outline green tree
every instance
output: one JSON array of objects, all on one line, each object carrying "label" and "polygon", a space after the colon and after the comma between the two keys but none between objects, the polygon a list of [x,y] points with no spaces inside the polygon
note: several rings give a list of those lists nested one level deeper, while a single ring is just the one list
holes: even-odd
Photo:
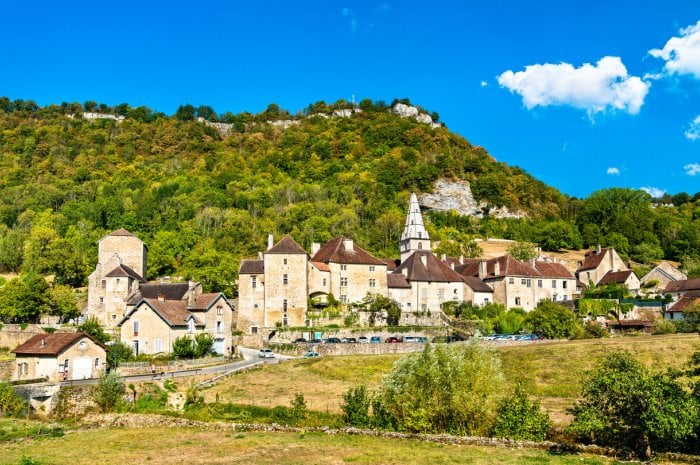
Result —
[{"label": "green tree", "polygon": [[177,358],[184,359],[188,359],[195,358],[196,354],[196,349],[195,342],[193,339],[186,336],[180,336],[173,341],[173,355]]},{"label": "green tree", "polygon": [[582,333],[583,329],[575,313],[566,307],[548,300],[544,300],[539,303],[535,310],[528,313],[525,319],[525,326],[534,333],[542,337],[554,339],[569,339],[579,337]]},{"label": "green tree", "polygon": [[535,244],[528,242],[516,242],[507,248],[507,253],[517,260],[525,261],[537,257],[538,253]]},{"label": "green tree", "polygon": [[596,368],[588,374],[582,385],[582,398],[570,411],[575,417],[568,429],[582,439],[623,450],[631,450],[644,459],[649,459],[654,450],[677,450],[684,442],[698,440],[693,436],[698,414],[698,405],[675,379],[666,374],[652,373],[628,353],[618,352],[610,355]]},{"label": "green tree", "polygon": [[125,386],[123,378],[115,372],[112,372],[108,374],[103,374],[100,378],[98,383],[93,392],[93,397],[95,401],[100,408],[102,412],[108,412],[114,409],[123,399],[125,392]]},{"label": "green tree", "polygon": [[497,410],[498,414],[493,433],[494,436],[520,440],[543,441],[548,433],[552,426],[551,420],[547,414],[541,410],[539,401],[530,399],[522,384],[517,384],[514,393],[502,399]]},{"label": "green tree", "polygon": [[99,342],[104,343],[110,340],[112,338],[107,334],[106,334],[98,319],[94,316],[89,316],[91,317],[86,318],[84,322],[78,326],[77,330],[80,332],[83,332],[91,336]]},{"label": "green tree", "polygon": [[371,423],[369,412],[371,400],[365,385],[360,385],[349,389],[343,395],[343,403],[341,407],[345,424],[361,428],[369,427]]},{"label": "green tree", "polygon": [[494,350],[478,344],[456,345],[428,345],[421,353],[408,354],[397,361],[389,374],[385,377],[379,392],[380,407],[400,431],[448,433],[463,435],[486,435],[491,432],[497,416],[496,409],[503,395],[504,381],[500,361]]},{"label": "green tree", "polygon": [[9,281],[0,289],[0,317],[4,322],[21,323],[29,323],[38,321],[40,315],[49,313],[51,308],[49,296],[49,286],[45,279],[40,275],[29,273],[20,278],[16,278]]},{"label": "green tree", "polygon": [[540,230],[536,240],[543,250],[550,251],[557,251],[561,249],[570,249],[577,250],[582,247],[582,241],[581,236],[578,230],[573,224],[563,221],[547,222]]},{"label": "green tree", "polygon": [[10,384],[5,382],[0,382],[0,416],[13,416],[19,414],[24,410],[26,405],[23,399],[18,395]]}]

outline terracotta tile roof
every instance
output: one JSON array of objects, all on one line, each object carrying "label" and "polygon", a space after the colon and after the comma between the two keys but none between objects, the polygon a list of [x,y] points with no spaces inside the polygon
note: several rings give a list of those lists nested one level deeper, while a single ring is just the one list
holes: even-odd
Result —
[{"label": "terracotta tile roof", "polygon": [[486,260],[478,259],[465,259],[463,264],[456,265],[454,270],[463,276],[478,277],[479,268],[479,264]]},{"label": "terracotta tile roof", "polygon": [[116,230],[109,234],[107,235],[110,236],[125,236],[136,237],[136,236],[127,230],[123,228],[119,228],[121,229]]},{"label": "terracotta tile roof", "polygon": [[265,254],[306,254],[306,251],[288,234],[281,240],[276,244],[265,252]]},{"label": "terracotta tile roof", "polygon": [[682,292],[687,291],[700,290],[700,278],[696,278],[692,279],[684,280],[669,282],[664,291],[665,293],[676,292]]},{"label": "terracotta tile roof", "polygon": [[602,277],[598,283],[598,286],[600,286],[611,283],[624,284],[633,272],[632,270],[625,270],[621,271],[609,271]]},{"label": "terracotta tile roof", "polygon": [[135,271],[126,265],[120,263],[118,266],[104,276],[109,277],[127,277],[131,278],[140,282],[145,282],[146,280],[142,277]]},{"label": "terracotta tile roof", "polygon": [[[144,299],[144,302],[158,314],[165,322],[171,326],[187,326],[187,322],[190,318],[194,318],[196,326],[203,326],[203,323],[187,309],[187,302],[183,300],[170,300]],[[135,309],[127,315],[129,316],[137,309]]]},{"label": "terracotta tile roof", "polygon": [[264,260],[242,260],[240,267],[239,274],[264,274]]},{"label": "terracotta tile roof", "polygon": [[56,332],[51,334],[37,334],[11,352],[20,355],[56,356],[78,341],[83,338],[89,339],[104,349],[105,346],[85,333],[60,333]]},{"label": "terracotta tile roof", "polygon": [[160,294],[164,295],[166,300],[181,300],[185,298],[189,289],[189,283],[145,283],[138,286],[140,287],[131,293],[127,300],[127,305],[137,305],[142,299],[156,299]]},{"label": "terracotta tile roof", "polygon": [[326,272],[330,272],[330,267],[326,263],[314,261],[311,261],[311,264],[317,268],[318,270]]},{"label": "terracotta tile roof", "polygon": [[398,266],[401,262],[399,260],[387,259],[378,259],[382,262],[387,266],[387,271],[390,272],[395,271]]},{"label": "terracotta tile roof", "polygon": [[389,273],[387,276],[387,282],[388,288],[411,288],[411,285],[403,274]]},{"label": "terracotta tile roof", "polygon": [[575,279],[575,276],[563,265],[559,263],[553,262],[535,261],[535,269],[539,272],[542,277],[547,278]]},{"label": "terracotta tile roof", "polygon": [[[539,273],[529,262],[519,261],[508,255],[507,255],[487,260],[487,273],[484,279],[509,276],[528,277],[540,277]],[[499,274],[495,274],[496,263],[499,263]]]},{"label": "terracotta tile roof", "polygon": [[212,304],[220,298],[222,298],[229,303],[225,296],[222,293],[218,292],[216,293],[211,293],[201,294],[196,297],[194,305],[188,307],[188,310],[193,311],[204,311],[208,309]]},{"label": "terracotta tile roof", "polygon": [[700,308],[700,295],[689,296],[687,295],[681,298],[668,309],[667,312],[683,312],[693,306],[696,306],[696,308]]},{"label": "terracotta tile roof", "polygon": [[[427,251],[416,251],[403,262],[392,274],[401,274],[404,269],[407,270],[407,279],[410,281],[433,282],[463,282],[462,276],[447,266],[442,262],[433,254]],[[425,265],[422,261],[425,260]]]},{"label": "terracotta tile roof", "polygon": [[603,260],[605,256],[609,250],[608,248],[602,248],[599,254],[597,250],[593,250],[585,254],[584,262],[578,270],[581,271],[597,268]]},{"label": "terracotta tile roof", "polygon": [[[350,264],[385,265],[386,264],[365,251],[352,241],[342,236],[339,236],[325,243],[314,256],[311,260],[315,262]],[[352,242],[352,248],[346,248],[346,242]]]},{"label": "terracotta tile roof", "polygon": [[484,292],[493,293],[493,289],[477,277],[471,276],[463,276],[462,278],[467,285],[475,292]]}]

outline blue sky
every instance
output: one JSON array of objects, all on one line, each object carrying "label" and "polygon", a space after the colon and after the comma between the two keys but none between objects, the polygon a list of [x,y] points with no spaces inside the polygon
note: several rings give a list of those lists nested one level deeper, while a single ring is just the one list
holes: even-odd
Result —
[{"label": "blue sky", "polygon": [[315,101],[410,98],[412,102],[439,113],[441,121],[474,144],[484,146],[497,160],[518,166],[569,195],[584,197],[596,190],[609,187],[644,188],[654,194],[700,191],[700,0],[575,1],[349,1],[194,1],[51,2],[29,1],[0,3],[0,96],[35,100],[40,104],[94,100],[112,105],[125,102],[133,106],[143,105],[171,114],[183,103],[211,105],[217,112],[261,111],[273,102],[295,113]]}]

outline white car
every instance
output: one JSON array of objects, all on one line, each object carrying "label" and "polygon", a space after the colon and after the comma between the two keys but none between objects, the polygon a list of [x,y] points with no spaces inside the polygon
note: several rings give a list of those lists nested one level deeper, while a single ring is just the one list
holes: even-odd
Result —
[{"label": "white car", "polygon": [[275,358],[276,356],[274,352],[270,349],[261,349],[259,352],[259,357],[262,358]]}]

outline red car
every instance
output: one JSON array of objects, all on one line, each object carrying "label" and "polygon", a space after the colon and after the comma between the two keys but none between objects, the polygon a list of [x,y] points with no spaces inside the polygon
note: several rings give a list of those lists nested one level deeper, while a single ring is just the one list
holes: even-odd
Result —
[{"label": "red car", "polygon": [[401,342],[399,338],[394,336],[390,336],[392,337],[388,337],[385,341],[387,343],[397,343]]}]

